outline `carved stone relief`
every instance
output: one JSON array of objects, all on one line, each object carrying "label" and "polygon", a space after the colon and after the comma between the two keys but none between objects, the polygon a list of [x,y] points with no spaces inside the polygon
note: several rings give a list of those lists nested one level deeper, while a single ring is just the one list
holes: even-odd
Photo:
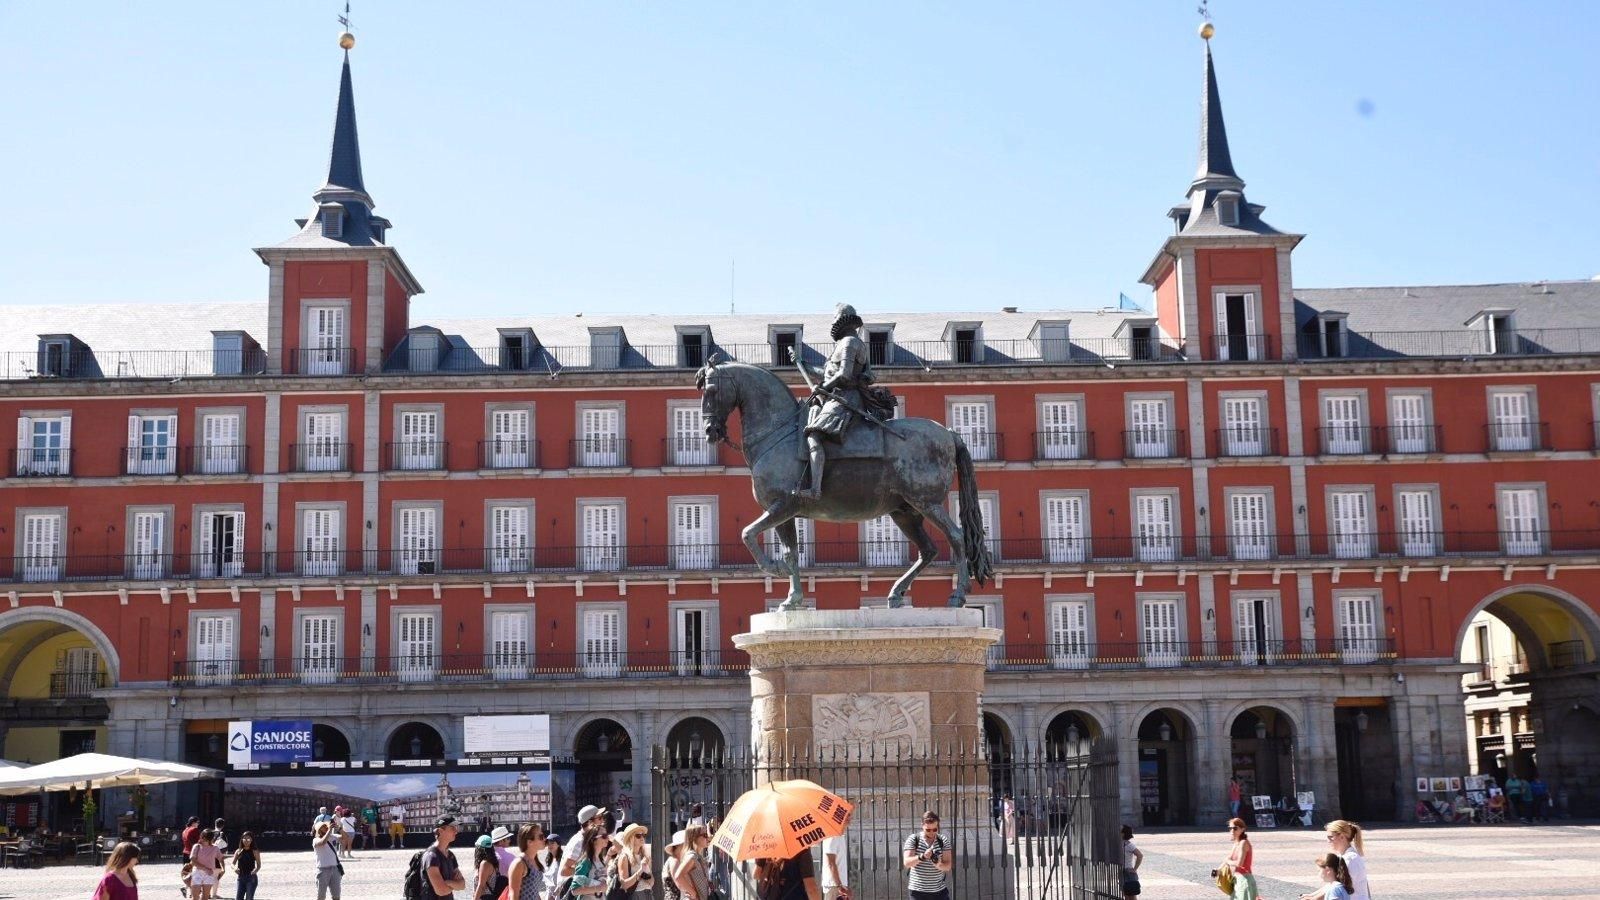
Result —
[{"label": "carved stone relief", "polygon": [[815,694],[812,699],[813,742],[818,747],[829,746],[870,747],[896,744],[925,747],[931,736],[929,695],[925,692],[877,692],[866,693]]}]

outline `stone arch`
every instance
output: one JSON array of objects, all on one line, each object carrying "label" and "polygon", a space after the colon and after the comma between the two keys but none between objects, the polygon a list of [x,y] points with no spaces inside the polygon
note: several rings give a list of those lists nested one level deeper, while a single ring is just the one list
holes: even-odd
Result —
[{"label": "stone arch", "polygon": [[[401,721],[389,730],[382,745],[385,759],[441,759],[448,755],[450,749],[445,736],[446,732],[430,717],[413,717]],[[421,755],[412,754],[408,747],[405,754],[397,754],[392,751],[402,737],[420,742]],[[429,751],[438,750],[437,755]],[[437,740],[436,746],[431,742]]]},{"label": "stone arch", "polygon": [[[357,751],[356,746],[349,731],[330,721],[320,720],[313,720],[313,760],[336,760],[340,759],[337,753],[331,752],[338,748],[326,746],[326,738],[318,734],[319,729],[323,729],[327,732],[332,732],[338,739],[343,741],[345,749],[344,762],[354,758]],[[320,738],[324,743],[324,752],[321,756],[316,753],[316,744]]]},{"label": "stone arch", "polygon": [[1465,613],[1458,625],[1452,648],[1457,654],[1465,643],[1474,618],[1485,610],[1506,624],[1523,644],[1532,665],[1540,669],[1549,667],[1544,646],[1525,614],[1509,608],[1500,602],[1510,597],[1525,594],[1541,598],[1569,616],[1586,638],[1588,655],[1592,660],[1600,650],[1600,613],[1575,595],[1550,585],[1542,584],[1517,583],[1490,592]]},{"label": "stone arch", "polygon": [[[53,607],[33,606],[0,612],[0,633],[15,626],[33,622],[47,622],[79,632],[94,646],[107,669],[107,687],[114,687],[119,683],[121,667],[120,656],[115,647],[102,630],[86,617],[65,609]],[[9,684],[11,672],[8,673],[3,683]]]},{"label": "stone arch", "polygon": [[1171,710],[1182,715],[1188,728],[1198,737],[1200,730],[1200,724],[1206,718],[1187,701],[1173,701],[1154,700],[1146,703],[1138,709],[1123,722],[1124,733],[1116,736],[1118,740],[1137,744],[1140,726],[1150,714],[1158,711]]},{"label": "stone arch", "polygon": [[1198,817],[1201,733],[1198,723],[1203,720],[1184,704],[1155,701],[1147,704],[1124,725],[1128,729],[1123,760],[1133,768],[1123,780],[1132,790],[1133,813],[1140,815],[1143,826],[1192,825]]},{"label": "stone arch", "polygon": [[1281,706],[1271,703],[1247,702],[1236,706],[1225,720],[1229,754],[1228,775],[1240,777],[1245,803],[1241,816],[1249,807],[1249,798],[1259,795],[1269,796],[1276,802],[1290,797],[1298,789],[1302,789],[1297,758],[1298,743],[1301,733],[1296,717]]},{"label": "stone arch", "polygon": [[1089,741],[1103,737],[1106,733],[1104,723],[1092,713],[1080,707],[1065,705],[1053,712],[1045,724],[1042,738],[1047,746],[1051,746],[1064,739],[1066,730],[1069,724],[1078,724],[1080,741]]},{"label": "stone arch", "polygon": [[1304,732],[1301,715],[1287,705],[1278,701],[1244,700],[1234,704],[1221,719],[1225,733],[1230,733],[1236,721],[1245,713],[1257,708],[1269,710],[1286,719],[1291,727],[1291,735],[1298,739]]},{"label": "stone arch", "polygon": [[[662,744],[669,756],[684,759],[696,758],[713,759],[722,756],[726,751],[728,745],[726,728],[709,715],[691,711],[678,717],[664,728],[664,737]],[[699,736],[699,754],[694,753],[694,735]]]}]

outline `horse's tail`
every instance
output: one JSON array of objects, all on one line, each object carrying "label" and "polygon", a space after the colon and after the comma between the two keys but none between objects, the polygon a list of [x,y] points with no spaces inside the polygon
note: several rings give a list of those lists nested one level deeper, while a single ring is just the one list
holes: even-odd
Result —
[{"label": "horse's tail", "polygon": [[982,587],[993,575],[993,564],[987,543],[982,517],[973,461],[967,446],[959,433],[952,431],[951,435],[955,440],[960,521],[969,576]]}]

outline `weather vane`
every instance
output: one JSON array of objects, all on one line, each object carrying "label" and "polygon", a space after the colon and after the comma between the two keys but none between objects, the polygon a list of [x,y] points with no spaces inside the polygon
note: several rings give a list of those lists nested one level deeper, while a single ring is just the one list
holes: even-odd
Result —
[{"label": "weather vane", "polygon": [[346,50],[351,49],[355,43],[355,38],[351,32],[350,19],[350,3],[346,2],[344,8],[343,15],[338,16],[337,20],[343,28],[338,39],[340,47]]}]

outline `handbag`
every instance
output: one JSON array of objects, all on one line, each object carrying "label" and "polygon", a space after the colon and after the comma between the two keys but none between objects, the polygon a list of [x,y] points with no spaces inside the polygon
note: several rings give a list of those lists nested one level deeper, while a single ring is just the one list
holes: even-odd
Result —
[{"label": "handbag", "polygon": [[478,900],[497,900],[509,885],[508,877],[497,872],[490,882],[478,895]]},{"label": "handbag", "polygon": [[1226,895],[1232,896],[1234,890],[1235,878],[1232,867],[1226,863],[1216,868],[1215,883],[1217,888]]}]

